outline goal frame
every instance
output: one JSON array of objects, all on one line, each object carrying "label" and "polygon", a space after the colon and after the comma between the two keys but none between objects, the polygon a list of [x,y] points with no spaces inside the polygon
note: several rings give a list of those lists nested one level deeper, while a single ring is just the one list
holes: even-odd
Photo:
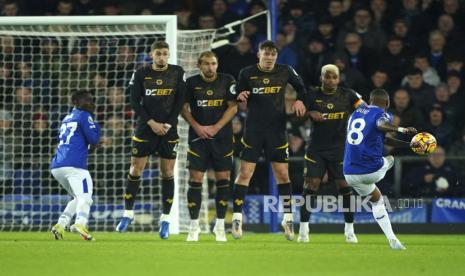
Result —
[{"label": "goal frame", "polygon": [[[165,35],[165,40],[169,45],[171,50],[168,62],[171,64],[177,64],[178,55],[177,54],[177,17],[174,15],[159,15],[137,16],[119,15],[121,16],[26,16],[4,17],[0,17],[0,25],[7,26],[48,25],[46,26],[55,25],[121,25],[166,24]],[[179,224],[179,187],[178,162],[176,162],[174,172],[175,188],[172,208],[170,214],[170,232],[174,234],[178,234],[180,229]],[[12,35],[18,35],[18,33],[12,33]],[[0,33],[5,33],[4,31]]]}]

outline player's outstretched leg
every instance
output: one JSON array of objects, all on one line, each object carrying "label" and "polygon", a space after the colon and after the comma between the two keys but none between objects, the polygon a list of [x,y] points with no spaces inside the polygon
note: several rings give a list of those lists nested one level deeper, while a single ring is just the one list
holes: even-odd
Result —
[{"label": "player's outstretched leg", "polygon": [[126,232],[129,226],[134,220],[134,212],[133,210],[136,197],[139,191],[141,180],[140,176],[136,176],[128,174],[127,178],[126,191],[124,196],[125,206],[125,210],[123,216],[119,222],[116,227],[116,231],[121,233]]},{"label": "player's outstretched leg", "polygon": [[200,232],[201,232],[199,224],[199,214],[201,205],[202,197],[201,193],[202,191],[202,183],[198,182],[189,181],[189,186],[187,194],[187,199],[188,203],[187,204],[191,220],[188,235],[186,241],[198,241]]},{"label": "player's outstretched leg", "polygon": [[65,229],[70,223],[76,212],[77,200],[77,198],[72,199],[74,200],[69,201],[65,209],[59,218],[57,224],[56,224],[52,227],[51,232],[56,240],[62,240],[64,235]]},{"label": "player's outstretched leg", "polygon": [[217,190],[216,194],[215,201],[217,216],[216,222],[213,231],[216,241],[221,242],[225,242],[227,241],[225,229],[225,224],[224,220],[226,213],[228,205],[230,190],[229,179],[220,179],[216,181],[216,190]]},{"label": "player's outstretched leg", "polygon": [[387,238],[389,242],[390,247],[395,250],[405,250],[406,248],[402,244],[397,238],[394,233],[392,229],[391,223],[385,206],[383,198],[378,188],[376,188],[371,195],[370,201],[372,205],[372,212],[375,219]]},{"label": "player's outstretched leg", "polygon": [[348,209],[348,211],[344,211],[344,218],[345,222],[344,233],[345,239],[347,243],[358,243],[358,240],[355,234],[354,229],[354,215],[353,210],[350,210],[351,204],[352,192],[352,188],[348,186],[345,180],[337,180],[339,181],[343,181],[343,185],[338,183],[339,189],[339,194],[342,196],[343,206],[344,209]]}]

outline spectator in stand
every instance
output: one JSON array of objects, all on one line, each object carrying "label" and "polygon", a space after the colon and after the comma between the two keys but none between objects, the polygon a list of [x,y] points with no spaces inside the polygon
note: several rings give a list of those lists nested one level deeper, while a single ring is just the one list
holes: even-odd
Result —
[{"label": "spectator in stand", "polygon": [[336,41],[337,37],[336,36],[337,30],[334,25],[332,21],[327,17],[323,17],[318,20],[317,29],[310,35],[310,39],[313,38],[319,38],[324,42],[325,46],[328,51],[335,51],[336,49]]},{"label": "spectator in stand", "polygon": [[382,68],[378,68],[380,69],[375,70],[371,76],[370,80],[371,80],[369,84],[367,90],[358,92],[362,95],[365,102],[369,102],[369,92],[370,92],[375,89],[383,89],[389,92],[390,93],[392,93],[393,89],[393,87],[390,82],[390,79],[388,74],[386,70]]},{"label": "spectator in stand", "polygon": [[430,133],[434,135],[439,145],[440,145],[446,149],[450,147],[455,137],[454,135],[455,133],[453,126],[445,118],[443,110],[439,104],[434,104],[429,113],[429,119],[425,127],[425,131]]},{"label": "spectator in stand", "polygon": [[414,168],[408,175],[404,183],[408,183],[408,194],[415,197],[461,197],[464,193],[464,187],[463,180],[457,169],[446,160],[445,150],[439,145],[436,150],[431,154],[428,157],[427,163]]},{"label": "spectator in stand", "polygon": [[277,63],[284,64],[294,67],[292,68],[296,68],[298,61],[298,57],[296,51],[296,47],[294,43],[288,43],[286,36],[283,32],[279,32],[276,37],[276,44],[279,50],[279,55],[277,59]]},{"label": "spectator in stand", "polygon": [[6,110],[0,109],[0,160],[3,160],[0,163],[0,181],[3,185],[0,185],[0,194],[4,195],[5,194],[11,193],[12,189],[13,181],[13,173],[14,163],[18,154],[20,148],[17,142],[18,138],[20,135],[17,128],[14,128],[13,123],[14,122],[13,117],[10,112]]},{"label": "spectator in stand", "polygon": [[452,17],[458,26],[464,26],[465,22],[463,14],[464,14],[463,5],[461,8],[460,3],[458,0],[443,0],[442,3],[442,9],[443,13],[452,16]]},{"label": "spectator in stand", "polygon": [[7,0],[3,2],[1,13],[2,16],[16,16],[21,15],[20,12],[20,8],[18,2],[18,1],[11,0]]},{"label": "spectator in stand", "polygon": [[429,113],[430,108],[434,102],[434,87],[424,82],[422,75],[422,71],[416,68],[409,70],[407,77],[407,84],[402,87],[407,90],[410,96],[411,100],[425,115]]},{"label": "spectator in stand", "polygon": [[429,47],[428,58],[431,65],[438,73],[441,79],[444,80],[446,76],[445,50],[446,42],[444,35],[438,30],[435,30],[431,32],[430,31],[428,43]]},{"label": "spectator in stand", "polygon": [[[432,28],[433,22],[432,18],[426,13],[421,10],[420,4],[420,0],[402,0],[402,7],[399,9],[397,15],[394,17],[404,19],[407,24],[409,31],[409,35],[411,35],[414,41],[418,41],[422,39],[422,35],[429,32]],[[416,46],[414,44],[414,49]]]},{"label": "spectator in stand", "polygon": [[72,0],[59,0],[57,4],[55,14],[53,15],[64,16],[70,16],[75,14],[75,9],[74,4]]},{"label": "spectator in stand", "polygon": [[303,49],[303,53],[299,61],[298,70],[302,77],[307,87],[310,86],[318,86],[320,83],[320,71],[322,66],[331,62],[331,53],[326,50],[326,45],[320,37],[316,36],[317,37],[311,37],[308,42],[306,47]]},{"label": "spectator in stand", "polygon": [[[424,82],[432,86],[437,86],[440,82],[441,81],[439,76],[434,68],[430,66],[430,65],[427,54],[419,53],[415,55],[413,63],[414,68],[415,68],[419,69],[422,73],[422,77]],[[408,77],[404,77],[402,81],[402,85],[406,85],[408,81]]]},{"label": "spectator in stand", "polygon": [[341,86],[349,87],[357,91],[366,91],[367,87],[367,81],[363,74],[358,70],[354,68],[349,67],[348,62],[348,56],[344,53],[335,53],[333,56],[333,63],[338,67],[340,75],[339,75]]},{"label": "spectator in stand", "polygon": [[220,48],[215,51],[219,58],[219,64],[218,71],[221,72],[230,74],[237,78],[241,69],[250,65],[257,63],[257,56],[253,52],[252,45],[249,38],[245,36],[242,36],[235,46],[231,45],[228,45]]},{"label": "spectator in stand", "polygon": [[401,80],[405,75],[411,63],[411,58],[407,50],[405,49],[403,40],[398,36],[391,36],[388,40],[386,48],[380,59],[380,67],[385,68],[390,79],[392,84],[397,87],[400,86]]},{"label": "spectator in stand", "polygon": [[217,25],[220,27],[232,22],[238,20],[238,17],[232,12],[228,10],[228,4],[226,0],[213,0],[211,4],[211,7],[212,13],[215,18]]},{"label": "spectator in stand", "polygon": [[26,158],[42,157],[43,156],[49,158],[52,152],[53,145],[54,147],[56,134],[51,128],[48,120],[48,116],[42,112],[37,112],[32,117],[32,130],[26,129],[22,130],[23,153]]},{"label": "spectator in stand", "polygon": [[350,68],[358,69],[365,77],[365,78],[369,77],[378,66],[378,58],[376,54],[368,48],[362,47],[362,42],[360,36],[356,33],[347,33],[344,39],[344,52],[347,54],[349,62],[348,64]]},{"label": "spectator in stand", "polygon": [[454,50],[456,51],[465,48],[465,35],[461,29],[455,25],[454,19],[451,15],[445,14],[441,14],[438,19],[437,26],[438,30],[442,33],[446,40],[446,44],[449,48],[453,47],[454,48],[449,50]]},{"label": "spectator in stand", "polygon": [[404,47],[407,53],[411,53],[413,50],[417,48],[417,38],[411,34],[408,24],[404,19],[396,19],[393,24],[392,27],[392,31],[393,35],[398,37],[402,39]]},{"label": "spectator in stand", "polygon": [[[409,93],[404,89],[399,89],[394,92],[393,101],[393,106],[389,110],[392,114],[398,116],[400,120],[399,125],[408,125],[416,128],[417,129],[421,129],[424,127],[425,123],[424,117],[421,111],[411,102]],[[408,136],[404,136],[400,138],[408,140]]]},{"label": "spectator in stand", "polygon": [[214,16],[210,13],[207,12],[200,14],[197,21],[197,25],[199,29],[215,29],[217,26],[216,20]]},{"label": "spectator in stand", "polygon": [[14,127],[20,129],[31,129],[32,112],[35,106],[34,103],[34,98],[31,88],[27,87],[20,87],[15,89],[15,94],[14,103],[11,109],[13,113]]},{"label": "spectator in stand", "polygon": [[456,101],[450,101],[450,92],[448,86],[445,84],[439,84],[435,89],[435,104],[439,105],[443,111],[444,115],[447,119],[448,123],[458,129],[460,119],[463,115],[463,103]]},{"label": "spectator in stand", "polygon": [[345,25],[350,19],[349,15],[346,11],[342,0],[330,0],[328,4],[328,13],[332,22],[334,23],[334,26],[341,27]]},{"label": "spectator in stand", "polygon": [[461,135],[458,140],[455,141],[452,145],[447,152],[449,156],[456,157],[460,157],[463,159],[459,159],[455,160],[453,159],[450,161],[459,171],[464,172],[465,170],[465,128],[461,130]]},{"label": "spectator in stand", "polygon": [[384,33],[388,33],[389,30],[392,24],[392,20],[393,18],[388,8],[387,1],[385,0],[371,0],[370,3],[370,8],[372,15],[372,19],[373,23],[380,27]]},{"label": "spectator in stand", "polygon": [[345,39],[346,41],[347,34],[352,33],[358,34],[361,40],[361,46],[377,54],[381,53],[384,47],[386,42],[384,34],[381,28],[374,24],[372,20],[372,15],[369,9],[365,8],[358,8],[355,12],[352,21],[348,22],[345,26],[345,28],[339,31],[338,42],[338,48],[340,49],[344,47]]},{"label": "spectator in stand", "polygon": [[183,5],[181,5],[176,9],[174,13],[177,17],[178,25],[178,29],[180,30],[184,30],[195,29],[195,24],[192,17],[192,11],[187,7]]}]

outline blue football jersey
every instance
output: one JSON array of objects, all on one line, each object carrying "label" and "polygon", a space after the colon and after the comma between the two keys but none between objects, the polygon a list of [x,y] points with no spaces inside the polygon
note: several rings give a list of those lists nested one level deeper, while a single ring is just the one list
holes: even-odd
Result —
[{"label": "blue football jersey", "polygon": [[75,108],[64,118],[61,125],[58,137],[59,144],[51,164],[51,168],[71,167],[87,169],[87,161],[89,145],[97,145],[100,139],[100,126],[93,119],[93,115],[86,111]]},{"label": "blue football jersey", "polygon": [[383,165],[383,158],[385,134],[376,127],[382,121],[391,122],[393,118],[380,107],[369,105],[365,105],[356,109],[351,115],[348,123],[343,166],[343,171],[345,175],[356,175],[373,173],[380,169]]}]

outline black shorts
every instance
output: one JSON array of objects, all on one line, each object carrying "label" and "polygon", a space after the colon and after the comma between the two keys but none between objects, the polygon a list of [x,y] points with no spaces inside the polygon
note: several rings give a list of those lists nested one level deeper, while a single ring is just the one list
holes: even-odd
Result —
[{"label": "black shorts", "polygon": [[215,172],[225,171],[229,171],[232,169],[233,149],[233,137],[226,137],[224,138],[217,138],[209,140],[205,139],[201,139],[189,142],[189,148],[187,156],[188,164],[188,169],[204,172],[209,168],[213,168]]},{"label": "black shorts", "polygon": [[328,176],[330,180],[340,179],[344,179],[343,170],[343,161],[344,149],[317,150],[310,145],[307,149],[305,156],[305,161],[306,165],[305,170],[306,170],[305,175],[308,178],[322,178],[327,170],[328,172]]},{"label": "black shorts", "polygon": [[152,155],[156,155],[162,158],[167,159],[176,159],[176,152],[179,139],[178,135],[175,133],[169,133],[163,136],[157,136],[149,140],[145,140],[135,136],[132,137],[131,157],[146,157]]},{"label": "black shorts", "polygon": [[288,163],[289,152],[288,151],[288,144],[287,139],[286,132],[246,132],[244,136],[241,140],[244,147],[241,153],[240,158],[245,161],[249,162],[256,163],[263,151],[265,156],[267,160],[274,162],[283,163]]}]

